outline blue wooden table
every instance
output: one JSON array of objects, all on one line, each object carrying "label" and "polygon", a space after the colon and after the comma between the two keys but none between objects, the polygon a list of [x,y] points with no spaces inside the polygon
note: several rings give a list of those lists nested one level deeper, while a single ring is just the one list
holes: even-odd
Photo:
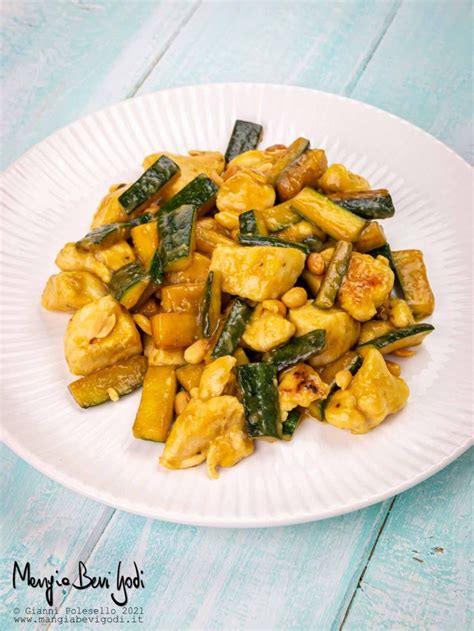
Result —
[{"label": "blue wooden table", "polygon": [[[146,588],[133,595],[130,604],[143,609],[142,622],[91,621],[79,626],[58,620],[48,628],[201,629],[451,629],[460,631],[472,628],[472,577],[468,565],[472,546],[472,450],[426,482],[393,499],[343,517],[291,527],[256,530],[220,530],[174,525],[129,515],[74,494],[41,475],[4,447],[2,451],[2,494],[5,513],[2,532],[1,629],[44,628],[34,613],[29,621],[15,623],[14,616],[45,604],[41,590],[11,589],[12,563],[30,561],[37,575],[74,575],[80,561],[99,574],[121,561],[128,567],[136,560],[146,576]],[[173,86],[216,81],[256,81],[295,84],[351,96],[401,115],[436,136],[471,161],[471,3],[457,0],[400,0],[233,2],[115,0],[3,1],[2,163],[4,167],[48,133],[86,113],[130,96]],[[66,616],[70,608],[111,606],[110,599],[98,590],[75,591],[67,587],[55,589],[59,616]]]}]

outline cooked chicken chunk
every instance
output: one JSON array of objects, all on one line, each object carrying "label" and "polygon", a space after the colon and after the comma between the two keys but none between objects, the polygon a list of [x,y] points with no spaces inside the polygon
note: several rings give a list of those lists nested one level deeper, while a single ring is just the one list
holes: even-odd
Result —
[{"label": "cooked chicken chunk", "polygon": [[239,460],[253,453],[253,442],[248,438],[245,428],[243,405],[234,396],[220,396],[204,401],[197,399],[191,400],[183,411],[178,417],[173,425],[160,459],[161,464],[170,469],[179,469],[191,467],[199,464],[208,458],[208,470],[210,477],[217,477],[217,466],[233,467]]},{"label": "cooked chicken chunk", "polygon": [[245,345],[254,350],[261,352],[267,352],[288,341],[294,334],[296,329],[295,326],[279,313],[267,310],[260,304],[255,311],[245,329],[242,339]]},{"label": "cooked chicken chunk", "polygon": [[211,271],[216,270],[222,272],[222,290],[228,293],[259,302],[264,300],[277,298],[293,287],[305,264],[305,254],[298,249],[262,246],[250,247],[236,247],[218,246],[213,252],[210,269]]},{"label": "cooked chicken chunk", "polygon": [[265,176],[250,169],[239,169],[236,173],[227,179],[221,186],[217,195],[216,204],[218,210],[222,212],[226,211],[233,212],[240,214],[249,210],[262,210],[272,207],[275,201],[275,192],[274,187],[268,184]]},{"label": "cooked chicken chunk", "polygon": [[391,269],[380,261],[369,255],[353,252],[347,273],[338,292],[338,301],[341,307],[357,320],[364,322],[375,316],[378,307],[382,305],[389,295],[393,287],[394,275]]},{"label": "cooked chicken chunk", "polygon": [[66,359],[71,373],[78,375],[87,375],[118,362],[140,354],[142,350],[141,339],[131,315],[112,296],[105,296],[84,306],[73,315],[66,330],[64,346]]},{"label": "cooked chicken chunk", "polygon": [[280,382],[278,388],[281,412],[283,421],[287,418],[288,412],[298,406],[307,407],[315,400],[327,398],[329,390],[329,386],[322,381],[318,373],[310,366],[304,363],[300,363],[285,371],[280,377]]},{"label": "cooked chicken chunk", "polygon": [[133,250],[126,241],[121,241],[109,247],[98,250],[90,251],[82,250],[76,247],[75,243],[67,243],[58,254],[55,261],[56,265],[63,271],[86,271],[96,275],[105,283],[109,282],[112,276],[112,272],[129,263],[135,260],[135,256]]},{"label": "cooked chicken chunk", "polygon": [[106,295],[107,291],[101,280],[89,272],[83,271],[70,271],[52,275],[48,280],[42,295],[41,301],[44,308],[53,311],[74,311],[91,302]]},{"label": "cooked chicken chunk", "polygon": [[104,225],[118,222],[119,223],[127,221],[129,218],[125,211],[119,202],[118,197],[127,189],[129,185],[115,185],[110,187],[109,192],[101,201],[93,217],[91,225],[91,229]]},{"label": "cooked chicken chunk", "polygon": [[343,429],[349,429],[354,433],[366,433],[381,423],[388,415],[396,412],[404,406],[409,396],[409,388],[403,379],[390,373],[382,355],[378,350],[372,347],[366,355],[362,366],[352,380],[347,389],[337,391],[330,400],[325,410],[325,418],[330,424]]}]

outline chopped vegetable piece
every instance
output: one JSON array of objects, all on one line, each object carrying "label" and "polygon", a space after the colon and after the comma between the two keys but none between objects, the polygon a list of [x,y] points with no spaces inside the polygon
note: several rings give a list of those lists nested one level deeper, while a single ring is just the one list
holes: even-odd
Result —
[{"label": "chopped vegetable piece", "polygon": [[263,358],[266,363],[270,363],[274,365],[278,372],[284,370],[321,352],[325,348],[326,332],[322,329],[318,329],[294,338],[289,342],[283,346],[265,354]]},{"label": "chopped vegetable piece", "polygon": [[140,176],[141,177],[119,196],[118,201],[128,215],[150,204],[160,194],[160,190],[174,178],[179,175],[180,170],[177,164],[172,160],[166,156],[162,156],[157,160]]},{"label": "chopped vegetable piece", "polygon": [[280,175],[276,183],[277,192],[280,200],[287,200],[292,198],[303,188],[307,186],[315,188],[319,179],[327,169],[327,159],[324,150],[320,149],[314,150],[307,150],[294,162],[285,169]]},{"label": "chopped vegetable piece", "polygon": [[149,366],[144,379],[141,399],[132,430],[135,438],[160,442],[165,442],[170,429],[173,418],[174,402],[177,386],[176,382],[175,369],[169,366]]},{"label": "chopped vegetable piece", "polygon": [[156,220],[151,222],[145,223],[132,228],[131,235],[133,246],[138,257],[144,267],[148,268],[158,247],[158,235],[157,224]]},{"label": "chopped vegetable piece", "polygon": [[180,284],[165,286],[161,288],[161,305],[164,312],[187,312],[198,313],[201,305],[205,286],[204,283],[191,283],[187,284]]},{"label": "chopped vegetable piece", "polygon": [[200,174],[190,182],[161,207],[159,214],[167,213],[181,207],[190,205],[195,209],[198,216],[202,215],[210,209],[214,204],[218,188],[216,184],[209,177],[204,174]]},{"label": "chopped vegetable piece", "polygon": [[101,404],[111,399],[111,388],[119,396],[123,396],[134,391],[142,385],[147,367],[147,361],[145,357],[139,355],[115,364],[72,382],[68,387],[77,404],[82,408],[86,408]]},{"label": "chopped vegetable piece", "polygon": [[292,439],[293,435],[297,428],[300,424],[302,420],[304,415],[299,409],[296,408],[289,412],[288,416],[282,424],[282,439],[288,441]]},{"label": "chopped vegetable piece", "polygon": [[237,156],[247,151],[256,149],[262,137],[263,127],[258,124],[241,120],[236,120],[229,141],[225,154],[225,159],[227,163]]},{"label": "chopped vegetable piece", "polygon": [[252,312],[252,308],[243,300],[236,297],[228,310],[228,314],[222,329],[220,332],[211,354],[212,359],[227,355],[233,355],[238,346],[246,326],[250,319]]},{"label": "chopped vegetable piece", "polygon": [[372,251],[378,248],[383,247],[386,243],[386,239],[384,231],[381,225],[375,221],[370,221],[363,230],[359,238],[355,243],[354,246],[357,251],[364,253]]},{"label": "chopped vegetable piece", "polygon": [[362,231],[366,224],[365,220],[338,205],[319,193],[309,188],[305,188],[295,197],[291,201],[291,208],[297,212],[304,218],[318,226],[323,231],[335,239],[354,242],[360,237]]},{"label": "chopped vegetable piece", "polygon": [[272,365],[259,362],[242,365],[237,368],[238,381],[241,390],[244,407],[246,424],[249,437],[254,438],[281,438],[282,434],[277,383],[276,367]]},{"label": "chopped vegetable piece", "polygon": [[339,241],[336,245],[331,259],[326,269],[325,275],[317,296],[314,302],[315,306],[324,309],[328,309],[332,307],[336,299],[337,294],[345,276],[348,268],[352,252],[352,244],[344,241]]},{"label": "chopped vegetable piece", "polygon": [[115,298],[124,306],[129,309],[135,306],[145,290],[148,286],[150,281],[150,275],[142,268],[141,264],[135,261],[121,268],[114,273],[109,283],[109,289]]},{"label": "chopped vegetable piece", "polygon": [[278,183],[278,180],[285,170],[297,160],[298,160],[303,153],[309,148],[310,143],[307,139],[300,137],[295,140],[285,151],[283,151],[274,164],[268,176],[268,182],[274,185]]},{"label": "chopped vegetable piece", "polygon": [[396,350],[421,344],[424,338],[434,330],[433,325],[426,323],[420,323],[408,327],[397,329],[377,338],[375,338],[359,346],[357,350],[364,356],[370,348],[376,348],[383,354],[389,354]]},{"label": "chopped vegetable piece", "polygon": [[310,236],[303,240],[302,244],[309,248],[310,252],[314,252],[318,253],[321,252],[324,247],[324,243],[318,238],[314,236]]},{"label": "chopped vegetable piece", "polygon": [[243,234],[239,234],[238,240],[242,245],[253,246],[266,246],[286,248],[295,248],[300,250],[306,255],[310,254],[310,248],[303,243],[299,243],[294,241],[286,241],[277,237]]},{"label": "chopped vegetable piece", "polygon": [[423,258],[423,253],[419,250],[400,250],[392,252],[397,277],[403,292],[404,297],[411,309],[415,318],[419,318],[431,315],[434,309],[435,299],[429,283],[426,269]]},{"label": "chopped vegetable piece", "polygon": [[[194,252],[189,266],[185,269],[167,273],[165,276],[165,281],[166,285],[175,284],[184,284],[189,283],[204,282],[206,281],[210,264],[210,259],[198,252]],[[197,223],[197,229],[198,227],[198,221]]]},{"label": "chopped vegetable piece", "polygon": [[210,338],[218,326],[221,310],[221,277],[219,271],[210,271],[204,289],[201,307],[201,323],[202,333],[205,338]]},{"label": "chopped vegetable piece", "polygon": [[211,228],[204,225],[204,226],[198,221],[196,225],[196,247],[199,252],[207,255],[211,255],[217,247],[221,245],[231,247],[235,247],[236,243],[230,238]]},{"label": "chopped vegetable piece", "polygon": [[262,211],[250,210],[239,215],[239,226],[241,235],[266,235],[267,231],[265,223],[262,217]]},{"label": "chopped vegetable piece", "polygon": [[160,252],[158,248],[157,248],[154,253],[150,263],[149,274],[151,282],[155,285],[160,285],[163,281],[164,275],[163,264]]},{"label": "chopped vegetable piece", "polygon": [[191,345],[197,338],[198,330],[198,326],[196,314],[188,313],[160,313],[151,317],[152,332],[154,343],[157,348],[185,348]]},{"label": "chopped vegetable piece", "polygon": [[291,208],[291,200],[269,208],[262,212],[263,217],[268,230],[271,232],[276,232],[284,229],[292,225],[301,221],[301,216]]},{"label": "chopped vegetable piece", "polygon": [[346,193],[335,193],[327,196],[333,201],[344,208],[359,216],[369,220],[374,219],[385,219],[393,216],[395,212],[393,201],[387,189],[379,189],[377,190]]},{"label": "chopped vegetable piece", "polygon": [[180,385],[184,388],[189,392],[194,388],[198,388],[199,386],[200,380],[205,367],[205,363],[193,365],[190,364],[184,365],[176,369],[176,376]]},{"label": "chopped vegetable piece", "polygon": [[190,265],[195,246],[196,208],[192,205],[184,205],[167,212],[161,211],[158,216],[158,229],[160,237],[159,248],[160,255],[163,266],[163,271],[168,272],[183,269]]},{"label": "chopped vegetable piece", "polygon": [[109,247],[121,240],[129,238],[133,228],[148,224],[154,217],[152,213],[143,213],[142,215],[128,222],[105,224],[98,227],[89,232],[88,234],[76,243],[77,247],[84,250],[91,250],[100,248]]}]

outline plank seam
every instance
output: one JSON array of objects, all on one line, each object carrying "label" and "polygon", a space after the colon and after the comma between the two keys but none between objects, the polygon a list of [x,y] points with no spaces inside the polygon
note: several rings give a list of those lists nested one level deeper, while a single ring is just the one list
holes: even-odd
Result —
[{"label": "plank seam", "polygon": [[[92,530],[86,541],[79,552],[76,558],[69,564],[74,569],[71,573],[65,572],[71,579],[71,585],[66,589],[62,599],[57,606],[59,612],[69,597],[72,589],[72,585],[75,581],[78,575],[78,565],[80,561],[87,565],[87,562],[90,558],[97,547],[106,529],[117,511],[108,507],[104,507],[101,517],[97,521],[96,525]],[[52,622],[47,626],[46,631],[52,628]]]},{"label": "plank seam", "polygon": [[339,627],[339,631],[342,631],[344,627],[350,612],[351,608],[356,596],[357,592],[360,587],[377,546],[383,531],[387,523],[389,517],[391,513],[396,500],[398,496],[395,496],[392,500],[389,506],[386,514],[378,533],[371,550],[364,568],[360,576],[356,587],[345,612],[341,623]]},{"label": "plank seam", "polygon": [[127,95],[126,98],[130,98],[136,95],[137,93],[146,81],[159,62],[168,50],[173,42],[177,37],[185,26],[188,24],[202,3],[202,0],[198,0],[193,6],[189,12],[179,24],[175,30],[174,30],[161,51],[153,60],[141,79],[139,79]]},{"label": "plank seam", "polygon": [[375,54],[398,13],[403,1],[404,0],[396,0],[392,10],[388,15],[378,37],[374,41],[366,56],[363,59],[360,65],[356,70],[353,76],[343,88],[341,94],[348,96],[350,96],[359,82],[365,71]]}]

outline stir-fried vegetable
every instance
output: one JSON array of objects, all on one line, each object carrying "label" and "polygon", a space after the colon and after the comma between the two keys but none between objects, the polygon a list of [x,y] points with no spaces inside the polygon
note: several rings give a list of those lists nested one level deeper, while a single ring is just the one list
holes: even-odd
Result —
[{"label": "stir-fried vegetable", "polygon": [[75,243],[67,243],[55,259],[61,272],[49,278],[41,299],[46,310],[74,311],[66,330],[64,349],[70,372],[83,376],[68,386],[77,404],[84,408],[115,400],[144,385],[132,432],[135,438],[165,443],[159,463],[170,469],[189,468],[206,461],[210,478],[218,477],[218,466],[229,467],[254,453],[254,439],[291,440],[306,413],[335,427],[366,433],[405,405],[410,390],[400,375],[403,366],[384,358],[391,353],[409,358],[434,327],[416,320],[433,313],[434,299],[421,250],[391,250],[381,222],[396,212],[390,194],[386,189],[371,190],[367,180],[338,163],[328,166],[324,149],[310,149],[310,140],[300,137],[290,144],[256,149],[263,133],[261,125],[238,120],[231,134],[226,154],[210,151],[190,151],[188,156],[157,152],[144,159],[144,172],[135,183],[112,185],[94,215],[91,231]]}]

